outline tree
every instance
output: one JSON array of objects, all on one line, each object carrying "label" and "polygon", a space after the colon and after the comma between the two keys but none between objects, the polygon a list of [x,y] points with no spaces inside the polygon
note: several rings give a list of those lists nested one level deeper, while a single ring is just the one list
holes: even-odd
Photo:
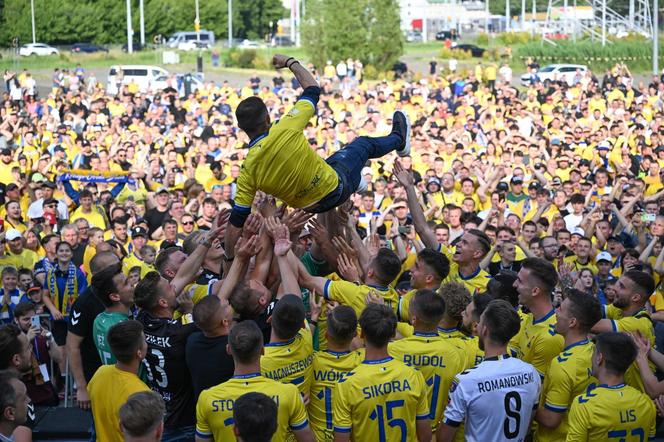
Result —
[{"label": "tree", "polygon": [[403,52],[403,41],[400,29],[399,7],[396,0],[308,0],[307,5],[307,13],[303,21],[303,43],[307,53],[316,66],[321,67],[329,60],[335,62],[349,58],[359,59],[365,64],[372,65],[379,70],[389,69]]}]

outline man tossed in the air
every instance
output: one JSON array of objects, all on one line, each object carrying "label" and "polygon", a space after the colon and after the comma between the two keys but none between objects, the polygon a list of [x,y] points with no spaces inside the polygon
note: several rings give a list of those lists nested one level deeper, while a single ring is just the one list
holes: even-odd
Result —
[{"label": "man tossed in the air", "polygon": [[293,108],[278,121],[271,123],[267,107],[259,97],[250,97],[242,101],[236,109],[237,124],[250,137],[249,152],[243,163],[237,182],[237,191],[229,225],[226,232],[225,247],[227,259],[231,259],[235,243],[250,212],[255,193],[260,190],[282,200],[290,206],[314,213],[325,212],[344,203],[360,186],[361,171],[368,159],[378,158],[396,150],[401,157],[410,153],[410,124],[405,114],[399,110],[394,113],[392,132],[385,137],[359,137],[324,161],[310,146],[303,133],[305,126],[316,113],[316,107],[321,90],[311,73],[294,58],[278,54],[273,57],[273,65],[278,69],[286,67],[290,69],[304,90]]}]

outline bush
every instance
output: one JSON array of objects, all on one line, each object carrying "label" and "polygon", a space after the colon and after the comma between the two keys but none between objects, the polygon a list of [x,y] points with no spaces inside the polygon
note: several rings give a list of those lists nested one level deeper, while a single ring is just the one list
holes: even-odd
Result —
[{"label": "bush", "polygon": [[368,80],[374,80],[378,78],[378,72],[376,68],[372,65],[368,65],[364,67],[363,72],[363,76]]},{"label": "bush", "polygon": [[458,50],[448,49],[444,47],[439,53],[439,57],[442,59],[449,59],[453,58],[459,60],[466,60],[472,58],[472,55],[470,51],[464,51]]},{"label": "bush", "polygon": [[510,45],[524,44],[529,42],[533,39],[531,34],[527,32],[508,32],[499,34],[498,39],[502,44],[506,45]]},{"label": "bush", "polygon": [[247,50],[243,50],[231,49],[229,54],[230,66],[234,67],[245,68],[254,68],[254,60],[256,59],[257,53],[255,50],[251,49]]},{"label": "bush", "polygon": [[489,43],[489,35],[486,33],[481,33],[477,36],[476,40],[476,44],[480,46],[487,46]]},{"label": "bush", "polygon": [[[592,41],[588,39],[575,42],[569,41],[558,41],[555,46],[542,43],[530,43],[517,47],[514,52],[515,59],[525,61],[528,57],[532,57],[542,65],[557,63],[571,63],[586,64],[593,70],[604,70],[612,67],[617,63],[624,63],[632,70],[648,69],[651,65],[652,45],[642,41],[617,41],[604,47],[596,41]],[[660,60],[664,59],[660,53]]]}]

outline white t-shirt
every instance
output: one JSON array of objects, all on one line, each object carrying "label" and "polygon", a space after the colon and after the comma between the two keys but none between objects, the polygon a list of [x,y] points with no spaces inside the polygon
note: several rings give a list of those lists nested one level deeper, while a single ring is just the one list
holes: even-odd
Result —
[{"label": "white t-shirt", "polygon": [[577,215],[570,213],[564,217],[564,220],[566,225],[566,229],[571,232],[577,227],[578,227],[583,219],[583,214]]},{"label": "white t-shirt", "polygon": [[476,366],[459,374],[454,380],[450,389],[450,399],[444,414],[444,422],[451,426],[458,426],[461,422],[465,422],[465,441],[470,442],[500,442],[512,440],[522,441],[528,432],[532,415],[538,404],[541,387],[541,380],[538,372],[532,365],[515,358],[506,355],[486,359]]}]

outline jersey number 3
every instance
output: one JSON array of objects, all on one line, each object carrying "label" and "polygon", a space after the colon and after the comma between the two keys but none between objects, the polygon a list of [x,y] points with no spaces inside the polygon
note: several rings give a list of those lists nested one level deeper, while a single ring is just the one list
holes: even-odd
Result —
[{"label": "jersey number 3", "polygon": [[506,393],[504,400],[504,405],[506,416],[503,426],[504,434],[507,439],[513,439],[517,437],[519,433],[521,421],[521,417],[520,413],[522,406],[522,400],[518,392],[514,391]]}]

